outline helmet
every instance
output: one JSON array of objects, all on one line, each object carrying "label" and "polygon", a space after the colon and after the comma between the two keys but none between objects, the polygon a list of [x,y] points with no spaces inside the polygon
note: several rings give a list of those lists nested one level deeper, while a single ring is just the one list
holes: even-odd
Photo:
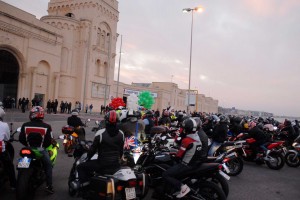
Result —
[{"label": "helmet", "polygon": [[106,125],[116,125],[118,117],[117,118],[117,114],[116,111],[112,110],[108,112],[105,116],[105,121]]},{"label": "helmet", "polygon": [[30,111],[29,116],[30,120],[39,119],[44,119],[44,109],[40,106],[34,106]]},{"label": "helmet", "polygon": [[184,130],[184,132],[188,134],[189,133],[193,133],[197,131],[197,123],[195,119],[188,117],[190,118],[185,119],[182,123],[182,126]]},{"label": "helmet", "polygon": [[200,118],[201,117],[194,117],[192,118],[196,121],[197,125],[197,130],[199,130],[202,126],[202,122]]},{"label": "helmet", "polygon": [[151,110],[147,110],[145,114],[146,117],[153,117],[153,112]]},{"label": "helmet", "polygon": [[228,116],[222,115],[219,116],[220,123],[229,123],[229,119],[226,117]]},{"label": "helmet", "polygon": [[215,122],[216,123],[220,121],[220,118],[216,115],[212,115],[211,117],[211,121]]},{"label": "helmet", "polygon": [[0,117],[2,120],[5,115],[5,112],[0,106]]},{"label": "helmet", "polygon": [[121,122],[127,118],[127,116],[128,110],[120,110],[118,117],[119,121],[121,121]]},{"label": "helmet", "polygon": [[248,125],[249,129],[251,129],[256,126],[256,123],[253,121],[249,122]]},{"label": "helmet", "polygon": [[77,116],[79,113],[77,109],[76,109],[72,110],[71,116],[72,115]]},{"label": "helmet", "polygon": [[285,119],[284,124],[286,126],[290,126],[291,125],[291,121],[287,119]]},{"label": "helmet", "polygon": [[163,116],[168,117],[169,115],[169,111],[168,110],[164,110],[163,115]]}]

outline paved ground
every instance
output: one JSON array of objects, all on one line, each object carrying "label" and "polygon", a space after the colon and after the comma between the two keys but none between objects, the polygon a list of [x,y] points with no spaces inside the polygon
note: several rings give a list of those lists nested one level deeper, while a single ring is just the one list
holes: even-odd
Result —
[{"label": "paved ground", "polygon": [[[300,198],[300,168],[296,168],[296,169],[286,166],[282,169],[278,171],[272,170],[265,166],[258,166],[253,163],[245,163],[244,169],[242,173],[236,177],[231,177],[231,180],[229,181],[230,191],[228,199],[233,200],[295,200]],[[47,195],[42,187],[37,191],[36,198],[38,200],[62,200],[60,199],[68,200],[75,199],[68,196],[67,187],[67,179],[73,162],[73,158],[67,157],[62,148],[60,148],[56,165],[54,168],[53,174],[55,194],[51,195]],[[45,121],[49,123],[52,126],[54,135],[57,139],[61,132],[61,127],[66,125],[66,120],[69,114],[46,114]],[[18,110],[8,111],[4,121],[13,123],[13,130],[20,126],[23,122],[28,121],[29,112],[27,111],[25,114]],[[94,135],[91,131],[92,126],[94,126],[95,120],[99,120],[101,118],[99,114],[95,113],[90,114],[80,113],[80,117],[85,120],[89,118],[91,121],[86,129],[87,135],[87,139],[93,139]],[[0,200],[10,200],[15,198],[14,193],[8,190],[4,190],[0,192]],[[18,152],[22,146],[17,142],[13,143],[16,153],[16,159],[18,156]],[[145,199],[151,199],[149,194]],[[62,144],[61,140],[57,141]]]}]

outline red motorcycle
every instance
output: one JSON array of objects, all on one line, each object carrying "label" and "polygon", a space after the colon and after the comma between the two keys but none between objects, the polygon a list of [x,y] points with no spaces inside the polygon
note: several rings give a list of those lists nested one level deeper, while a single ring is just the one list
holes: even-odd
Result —
[{"label": "red motorcycle", "polygon": [[[239,152],[245,161],[250,161],[255,162],[258,164],[265,164],[271,169],[277,170],[281,169],[284,165],[285,162],[284,157],[282,154],[282,150],[281,149],[285,148],[284,145],[284,141],[273,141],[265,144],[265,145],[268,150],[269,151],[265,152],[261,149],[262,150],[258,152],[258,156],[254,153],[253,148],[253,144],[257,141],[253,138],[249,138],[245,140],[242,140],[242,147]],[[243,135],[241,135],[242,133],[236,137],[241,139]]]}]

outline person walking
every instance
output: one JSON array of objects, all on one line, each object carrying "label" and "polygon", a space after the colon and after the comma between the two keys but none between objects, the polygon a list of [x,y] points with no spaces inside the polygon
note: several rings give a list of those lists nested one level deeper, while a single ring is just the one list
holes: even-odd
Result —
[{"label": "person walking", "polygon": [[94,104],[90,104],[89,108],[90,114],[92,113],[93,105]]}]

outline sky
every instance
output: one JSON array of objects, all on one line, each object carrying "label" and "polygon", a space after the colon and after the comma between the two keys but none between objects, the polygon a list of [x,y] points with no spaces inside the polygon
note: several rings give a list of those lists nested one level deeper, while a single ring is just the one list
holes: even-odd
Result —
[{"label": "sky", "polygon": [[[191,68],[191,89],[219,101],[219,106],[230,108],[234,107],[238,109],[270,112],[276,115],[282,115],[300,117],[300,28],[299,24],[300,16],[300,0],[294,0],[161,0],[119,0],[119,19],[117,31],[122,37],[121,60],[120,56],[120,36],[117,42],[116,52],[115,79],[116,80],[120,60],[120,82],[126,83],[139,82],[149,83],[154,82],[174,82],[182,89],[188,89],[190,66]],[[2,0],[35,15],[38,19],[47,14],[48,0]],[[202,5],[204,12],[182,13],[183,8],[194,8]],[[192,38],[192,54],[190,54],[191,40],[191,27],[193,27]]]}]

